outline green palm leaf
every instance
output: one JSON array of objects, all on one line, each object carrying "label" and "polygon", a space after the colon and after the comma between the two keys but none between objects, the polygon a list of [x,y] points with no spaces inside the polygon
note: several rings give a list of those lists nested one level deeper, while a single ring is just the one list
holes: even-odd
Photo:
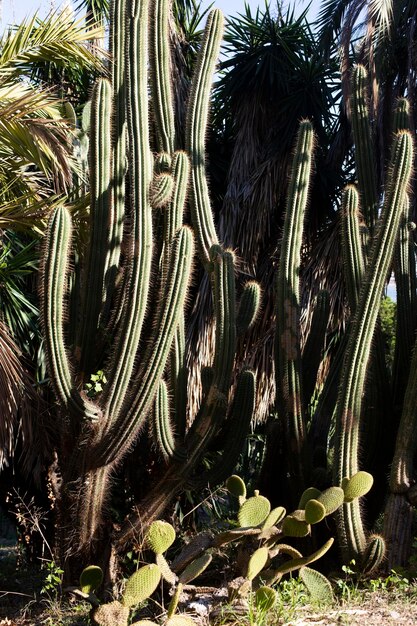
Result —
[{"label": "green palm leaf", "polygon": [[15,78],[21,79],[21,75],[30,75],[33,69],[33,64],[43,61],[52,62],[65,68],[69,65],[76,64],[91,70],[103,70],[102,63],[91,48],[85,44],[103,36],[103,29],[98,26],[86,30],[82,19],[75,22],[68,13],[64,11],[60,13],[52,13],[44,20],[39,19],[37,15],[19,25],[8,30],[0,39],[0,80]]}]

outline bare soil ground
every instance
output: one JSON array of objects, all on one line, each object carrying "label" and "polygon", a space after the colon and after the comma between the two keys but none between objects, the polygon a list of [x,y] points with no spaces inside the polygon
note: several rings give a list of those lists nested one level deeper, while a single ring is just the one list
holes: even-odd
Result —
[{"label": "bare soil ground", "polygon": [[389,593],[372,592],[368,594],[356,605],[346,605],[339,608],[331,608],[321,611],[308,606],[298,609],[293,619],[284,622],[285,626],[334,626],[338,625],[379,626],[393,625],[412,626],[417,626],[417,602],[410,602],[408,598],[400,599],[391,599]]},{"label": "bare soil ground", "polygon": [[[214,621],[220,626],[336,626],[340,625],[361,626],[387,626],[391,625],[412,626],[417,626],[417,601],[406,596],[401,598],[388,592],[372,592],[364,595],[354,603],[343,604],[321,609],[308,605],[293,609],[291,620],[288,616],[271,615],[264,621],[249,620],[245,615],[224,616],[221,620]],[[89,623],[87,607],[72,607],[50,603],[43,606],[36,603],[17,606],[9,604],[10,614],[6,616],[0,606],[0,626],[85,626]]]},{"label": "bare soil ground", "polygon": [[[265,617],[250,616],[247,608],[239,611],[232,607],[216,614],[212,609],[216,605],[214,594],[208,598],[209,613],[197,615],[195,602],[189,602],[180,609],[190,614],[194,609],[193,616],[197,624],[204,626],[328,626],[336,625],[381,626],[397,625],[404,626],[417,626],[417,580],[404,584],[405,579],[399,578],[401,584],[396,584],[396,578],[391,576],[391,582],[379,581],[381,588],[371,591],[343,583],[341,593],[332,606],[326,607],[319,607],[307,604],[306,593],[303,597],[295,596],[292,603],[285,598],[282,602],[278,601],[276,609]],[[61,600],[39,595],[40,582],[30,571],[16,572],[16,562],[9,547],[7,555],[0,552],[0,626],[91,626],[88,605],[66,595]],[[220,595],[224,595],[222,605],[227,601],[227,593],[225,589],[216,591]],[[154,607],[150,606],[150,611],[146,617],[150,618]]]}]

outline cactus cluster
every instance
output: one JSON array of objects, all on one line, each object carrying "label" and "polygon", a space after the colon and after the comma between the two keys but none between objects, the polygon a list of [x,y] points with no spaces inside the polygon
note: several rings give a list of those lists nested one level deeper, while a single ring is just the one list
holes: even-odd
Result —
[{"label": "cactus cluster", "polygon": [[[275,361],[277,399],[276,408],[282,436],[287,450],[280,473],[280,482],[287,485],[285,493],[289,500],[295,484],[299,490],[306,487],[306,477],[312,475],[314,483],[322,490],[329,481],[326,452],[329,448],[333,464],[333,487],[303,503],[304,515],[296,511],[284,519],[284,528],[301,536],[307,534],[308,523],[321,520],[334,502],[339,542],[344,562],[356,561],[358,569],[369,572],[380,565],[384,558],[385,544],[383,537],[370,535],[364,525],[358,498],[369,491],[373,481],[368,471],[359,470],[371,468],[379,486],[383,480],[382,472],[388,472],[387,444],[380,444],[388,432],[395,438],[395,425],[389,415],[390,399],[381,411],[381,398],[389,395],[389,381],[378,324],[379,305],[386,281],[394,264],[402,274],[400,292],[404,292],[407,306],[415,299],[415,252],[410,253],[410,239],[404,228],[408,218],[408,191],[413,168],[413,140],[407,126],[406,101],[400,101],[395,115],[393,143],[380,208],[367,97],[367,74],[364,67],[356,66],[352,73],[352,99],[350,107],[358,185],[349,185],[343,192],[341,206],[342,252],[347,298],[351,316],[338,351],[332,360],[323,387],[319,390],[315,410],[308,413],[325,340],[328,312],[325,294],[320,293],[310,330],[303,349],[301,341],[301,313],[299,289],[303,227],[314,146],[313,130],[309,121],[302,121],[295,147],[277,275]],[[411,463],[415,452],[414,423],[406,393],[402,421],[398,433],[397,450],[391,474],[392,501],[401,490],[398,467]],[[398,322],[401,336],[413,337],[415,321],[401,314]],[[365,444],[369,460],[364,469],[360,454],[360,437]],[[411,365],[409,393],[413,387],[414,359]],[[397,357],[394,374],[400,380],[400,361]],[[408,351],[403,340],[398,347],[404,357]],[[410,468],[406,482],[410,485]],[[367,375],[372,383],[366,386]]]},{"label": "cactus cluster", "polygon": [[[90,212],[88,242],[74,274],[73,219],[65,205],[52,213],[44,246],[42,282],[42,316],[50,381],[61,410],[58,459],[63,484],[59,499],[62,526],[76,530],[78,549],[88,555],[101,533],[103,514],[110,493],[111,475],[137,440],[146,421],[151,422],[149,431],[166,465],[166,475],[151,494],[154,507],[142,506],[150,522],[158,516],[177,491],[193,480],[193,474],[214,436],[220,433],[227,416],[224,459],[211,471],[195,474],[201,482],[222,482],[233,469],[248,430],[253,411],[256,379],[250,370],[242,371],[233,400],[230,391],[236,347],[236,332],[245,332],[258,312],[260,297],[259,287],[253,280],[244,288],[239,307],[235,295],[235,255],[219,243],[212,216],[205,166],[205,141],[211,85],[222,35],[223,19],[220,10],[213,9],[208,18],[190,92],[185,139],[176,137],[169,38],[170,0],[113,0],[111,11],[111,80],[102,77],[95,84],[88,113],[84,116],[82,137],[89,137]],[[198,414],[190,429],[187,423],[187,356],[185,352],[185,320],[187,297],[193,268],[194,239],[212,288],[216,331],[214,355],[207,388]],[[104,371],[102,391],[93,398],[86,397],[85,388],[97,369]],[[145,521],[143,514],[139,522],[131,518],[122,531],[120,543],[126,542]],[[188,203],[191,209],[192,229],[186,225],[184,215]],[[185,142],[186,152],[177,148]]]}]

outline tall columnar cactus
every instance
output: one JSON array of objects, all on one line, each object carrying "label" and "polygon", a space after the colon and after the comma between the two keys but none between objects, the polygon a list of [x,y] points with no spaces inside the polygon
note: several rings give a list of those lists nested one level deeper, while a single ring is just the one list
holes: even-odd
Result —
[{"label": "tall columnar cactus", "polygon": [[286,212],[277,278],[276,309],[277,326],[275,338],[275,361],[277,406],[279,418],[282,424],[287,445],[291,452],[288,459],[291,478],[295,485],[291,488],[297,492],[304,490],[305,471],[308,467],[306,444],[306,430],[302,390],[302,375],[300,345],[300,299],[299,276],[304,221],[309,189],[314,141],[314,132],[310,122],[306,120],[301,122],[296,144],[288,193]]},{"label": "tall columnar cactus", "polygon": [[352,77],[351,119],[355,148],[355,157],[361,202],[362,210],[366,223],[372,232],[377,217],[378,205],[378,194],[376,176],[374,153],[372,142],[371,128],[369,116],[367,90],[367,73],[365,68],[361,65],[356,65],[353,70]]},{"label": "tall columnar cactus", "polygon": [[[413,231],[415,226],[411,221],[411,210],[409,197],[407,196],[403,209],[399,231],[399,235],[394,257],[394,268],[397,296],[396,325],[396,337],[392,376],[393,398],[394,408],[396,413],[395,418],[399,420],[398,409],[402,405],[408,376],[411,357],[411,351],[414,341],[417,316],[417,291],[416,268]],[[394,113],[394,132],[410,129],[409,112],[410,107],[406,98],[400,98]]]},{"label": "tall columnar cactus", "polygon": [[415,466],[414,462],[417,445],[417,350],[415,344],[410,369],[410,374],[405,394],[402,415],[397,435],[395,452],[390,475],[389,487],[390,493],[385,510],[384,527],[384,535],[389,543],[390,549],[388,557],[389,568],[399,565],[403,566],[407,565],[411,550],[412,528],[416,499],[412,494],[412,488],[415,483]]},{"label": "tall columnar cactus", "polygon": [[[403,206],[412,170],[413,148],[411,135],[407,132],[401,132],[396,135],[382,212],[377,236],[373,244],[369,263],[364,278],[355,315],[349,335],[336,408],[336,435],[334,476],[336,484],[342,484],[343,480],[350,477],[358,471],[359,435],[362,401],[366,372],[379,307],[378,305],[388,272],[391,266]],[[358,563],[364,556],[367,545],[359,504],[355,502],[344,505],[338,516],[339,537],[345,560],[356,559]]]},{"label": "tall columnar cactus", "polygon": [[[167,466],[164,480],[156,485],[141,509],[151,522],[189,480],[214,436],[221,432],[223,422],[230,411],[225,451],[232,441],[235,460],[252,416],[256,381],[251,371],[244,371],[238,381],[234,402],[229,410],[229,395],[236,345],[235,261],[233,253],[219,245],[210,206],[204,152],[211,83],[222,35],[222,12],[213,9],[208,18],[190,97],[186,142],[188,153],[177,150],[171,84],[171,64],[168,32],[170,4],[168,0],[113,0],[111,14],[112,82],[100,78],[94,89],[91,107],[90,156],[91,202],[89,244],[82,277],[83,293],[80,310],[74,317],[80,322],[73,347],[66,340],[66,290],[71,270],[71,214],[62,206],[52,214],[45,243],[42,308],[50,378],[60,406],[61,422],[58,458],[62,480],[59,504],[64,527],[72,526],[70,551],[89,551],[99,537],[104,505],[108,499],[112,472],[134,445],[147,418],[156,420],[151,429]],[[194,236],[190,227],[182,225],[189,187],[192,221],[202,261],[210,277],[216,321],[216,342],[209,386],[194,424],[187,429],[184,313],[193,260]],[[253,282],[243,291],[241,331],[250,325],[259,305],[259,290]],[[97,366],[105,371],[103,391],[94,398],[88,398],[82,390]],[[232,471],[231,460],[225,456],[206,481],[221,481]],[[156,143],[150,130],[149,89],[151,87]],[[122,532],[120,543],[136,531],[133,517]],[[171,356],[169,376],[163,376]],[[138,526],[146,521],[142,514]]]}]

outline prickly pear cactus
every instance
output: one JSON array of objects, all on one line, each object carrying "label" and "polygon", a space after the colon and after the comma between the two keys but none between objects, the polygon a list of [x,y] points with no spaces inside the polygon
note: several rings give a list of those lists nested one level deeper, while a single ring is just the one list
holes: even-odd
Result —
[{"label": "prickly pear cactus", "polygon": [[255,495],[246,500],[241,506],[238,513],[238,521],[240,526],[243,527],[257,526],[263,523],[269,515],[271,508],[269,500],[263,496]]},{"label": "prickly pear cactus", "polygon": [[172,525],[165,521],[161,520],[155,520],[150,526],[146,534],[146,541],[151,550],[157,555],[162,554],[167,551],[174,541],[175,541],[176,535],[175,531]]},{"label": "prickly pear cactus", "polygon": [[161,578],[161,572],[159,568],[156,564],[150,564],[142,567],[138,570],[127,580],[125,589],[122,598],[122,602],[125,607],[132,607],[150,597],[157,587]]},{"label": "prickly pear cactus", "polygon": [[100,567],[94,565],[90,565],[83,570],[80,576],[80,587],[81,591],[85,593],[89,593],[93,592],[99,588],[102,583],[103,579],[103,573]]}]

